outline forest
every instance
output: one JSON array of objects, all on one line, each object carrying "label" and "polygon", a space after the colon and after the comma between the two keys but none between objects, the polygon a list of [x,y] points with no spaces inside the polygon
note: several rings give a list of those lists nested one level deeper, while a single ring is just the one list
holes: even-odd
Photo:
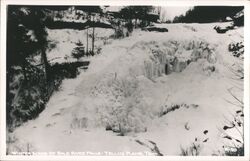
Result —
[{"label": "forest", "polygon": [[[187,11],[186,13],[179,16],[176,16],[173,21],[175,23],[203,23],[220,22],[226,21],[227,16],[228,17],[232,17],[237,13],[243,9],[245,7],[239,6],[233,6],[229,7],[221,6],[213,7],[215,6],[195,6]],[[241,19],[241,22],[237,25],[242,26],[244,22],[244,19]]]}]

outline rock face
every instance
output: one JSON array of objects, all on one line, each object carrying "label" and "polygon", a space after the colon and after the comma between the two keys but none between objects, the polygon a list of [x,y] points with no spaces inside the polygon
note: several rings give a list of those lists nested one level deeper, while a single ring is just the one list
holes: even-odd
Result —
[{"label": "rock face", "polygon": [[187,66],[187,61],[183,60],[181,60],[178,58],[176,56],[173,62],[173,71],[176,72],[182,72]]},{"label": "rock face", "polygon": [[201,58],[202,49],[198,48],[200,49],[194,49],[192,52],[191,57],[191,61],[196,61]]},{"label": "rock face", "polygon": [[[173,72],[182,72],[190,63],[195,62],[199,59],[205,59],[210,64],[215,64],[216,62],[216,55],[211,46],[210,46],[205,42],[196,42],[192,41],[194,42],[181,42],[175,43],[169,42],[172,46],[170,47],[176,50],[169,50],[169,49],[164,52],[161,50],[151,50],[152,54],[151,56],[150,54],[150,59],[144,62],[144,66],[145,76],[150,79],[158,77],[163,75],[164,74],[168,75],[172,73]],[[211,69],[212,73],[215,69]]]},{"label": "rock face", "polygon": [[173,66],[169,63],[168,62],[165,66],[165,73],[166,75],[171,74],[173,70]]}]

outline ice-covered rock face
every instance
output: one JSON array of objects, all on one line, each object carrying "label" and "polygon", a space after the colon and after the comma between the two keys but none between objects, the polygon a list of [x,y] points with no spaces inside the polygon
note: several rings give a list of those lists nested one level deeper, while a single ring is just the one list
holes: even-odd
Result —
[{"label": "ice-covered rock face", "polygon": [[152,79],[160,76],[164,74],[168,75],[172,73],[173,72],[182,72],[189,64],[198,60],[199,59],[206,59],[209,64],[215,64],[217,60],[216,59],[216,55],[214,47],[213,47],[206,42],[202,41],[183,41],[179,42],[175,41],[168,41],[170,42],[165,42],[161,44],[156,42],[142,43],[137,45],[142,46],[149,56],[149,58],[144,60],[143,71],[144,74],[147,78]]},{"label": "ice-covered rock face", "polygon": [[106,103],[101,105],[95,105],[94,108],[98,109],[96,115],[98,122],[100,122],[101,126],[105,126],[107,130],[111,130],[125,135],[128,132],[146,132],[146,123],[151,117],[154,118],[158,116],[159,110],[157,107],[153,109],[149,100],[151,96],[147,96],[149,93],[143,88],[148,87],[154,88],[153,82],[159,77],[173,73],[182,73],[191,63],[196,62],[202,63],[200,71],[205,73],[205,75],[209,75],[215,71],[216,56],[215,52],[215,48],[204,41],[186,41],[173,41],[163,42],[149,41],[151,42],[140,41],[127,49],[128,54],[118,59],[120,60],[118,65],[115,61],[112,65],[111,73],[105,73],[100,80],[92,90],[92,97],[98,102],[97,100],[106,100]]}]

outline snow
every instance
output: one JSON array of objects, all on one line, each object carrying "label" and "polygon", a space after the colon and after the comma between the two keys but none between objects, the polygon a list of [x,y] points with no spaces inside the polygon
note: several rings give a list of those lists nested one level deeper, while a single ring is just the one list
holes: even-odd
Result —
[{"label": "snow", "polygon": [[[56,63],[69,62],[76,61],[76,59],[72,57],[71,53],[74,48],[77,47],[76,43],[79,42],[86,44],[87,38],[87,34],[86,30],[78,31],[80,30],[64,29],[60,29],[53,30],[47,29],[48,35],[48,39],[50,42],[55,44],[55,48],[53,48],[49,51],[47,55],[50,62],[51,64]],[[94,30],[97,33],[95,39],[96,41],[95,46],[96,48],[104,44],[104,41],[108,39],[108,37],[115,32],[111,29],[106,29],[98,28]],[[88,33],[89,33],[88,41],[89,41],[88,47],[89,51],[91,49],[91,45],[92,39],[90,36],[92,33],[92,29],[89,29]],[[86,46],[83,47],[86,49]]]},{"label": "snow", "polygon": [[244,16],[244,9],[240,11],[234,16],[234,18],[238,18]]},{"label": "snow", "polygon": [[[18,146],[22,151],[26,151],[27,144],[32,145],[32,151],[43,152],[56,151],[69,152],[74,151],[79,152],[83,151],[100,152],[106,151],[113,152],[135,152],[150,151],[151,141],[155,142],[160,151],[165,155],[180,155],[181,147],[187,148],[194,142],[201,145],[200,155],[211,155],[220,153],[226,140],[222,138],[221,130],[225,124],[225,118],[230,118],[232,113],[238,108],[224,100],[235,102],[227,90],[235,83],[231,78],[234,74],[227,68],[240,62],[228,52],[228,43],[243,41],[243,28],[231,30],[224,34],[217,34],[213,27],[217,25],[227,25],[219,23],[210,24],[156,24],[156,26],[168,28],[169,32],[165,33],[149,32],[137,30],[133,32],[132,36],[118,40],[113,40],[110,44],[104,45],[101,38],[97,39],[96,45],[102,48],[101,54],[90,58],[83,58],[91,61],[88,70],[82,71],[77,78],[64,80],[59,91],[55,92],[49,101],[45,109],[37,119],[29,121],[15,130],[13,134],[18,140],[14,145],[10,145],[10,151],[16,151]],[[67,30],[48,30],[48,34],[51,40],[57,41],[57,46],[48,53],[48,58],[53,59],[57,62],[63,62],[66,55],[70,56],[71,51],[75,47],[75,43],[79,40],[85,44],[86,36],[85,31]],[[179,62],[184,62],[191,60],[190,64],[184,66],[180,63],[174,66],[170,74],[165,75],[165,63],[176,56]],[[113,124],[115,129],[119,123],[125,129],[125,137],[113,132],[104,130],[107,124]],[[96,31],[98,37],[108,38],[112,31],[100,29]],[[182,105],[177,109],[159,117],[160,112],[172,107],[174,105]],[[200,57],[196,55],[206,47],[211,50]],[[137,139],[149,146],[139,145]],[[242,97],[243,92],[237,92],[238,97]],[[214,67],[214,72],[210,69]],[[208,142],[203,142],[206,138]],[[175,68],[180,65],[178,70]],[[205,129],[208,133],[204,134]],[[194,50],[197,50],[195,55]]]}]

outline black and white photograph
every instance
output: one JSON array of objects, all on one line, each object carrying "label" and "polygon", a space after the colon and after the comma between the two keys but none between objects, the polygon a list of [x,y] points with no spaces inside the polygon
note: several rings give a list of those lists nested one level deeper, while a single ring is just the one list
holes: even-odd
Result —
[{"label": "black and white photograph", "polygon": [[1,146],[1,154],[7,157],[52,156],[122,156],[165,157],[172,156],[189,157],[206,156],[225,157],[234,157],[244,160],[249,160],[249,142],[249,131],[246,126],[249,122],[249,97],[249,79],[246,74],[249,70],[249,53],[245,53],[245,47],[250,44],[245,44],[245,23],[246,5],[242,3],[230,5],[228,2],[223,5],[172,5],[146,4],[96,5],[87,5],[83,3],[51,4],[42,3],[36,4],[6,4],[5,9],[5,22],[1,21],[6,27],[5,37],[0,37],[4,43],[5,53],[1,53],[1,59],[4,59],[5,71],[1,70],[1,80],[4,76],[5,88],[1,89],[5,103],[1,102],[1,113],[4,118],[4,139],[5,146]]}]

